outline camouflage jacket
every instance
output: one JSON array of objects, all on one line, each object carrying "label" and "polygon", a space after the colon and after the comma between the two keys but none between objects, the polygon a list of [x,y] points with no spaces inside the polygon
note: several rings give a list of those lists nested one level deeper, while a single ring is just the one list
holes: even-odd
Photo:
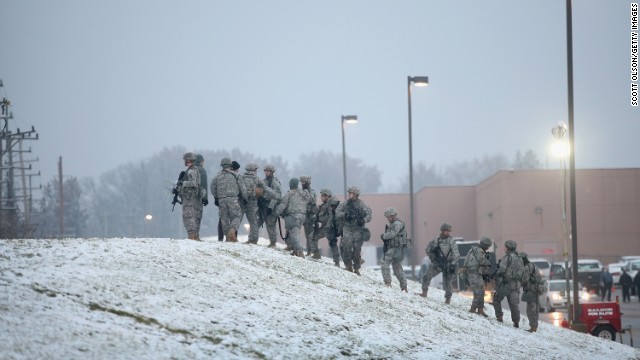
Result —
[{"label": "camouflage jacket", "polygon": [[[364,223],[370,222],[372,218],[372,211],[370,207],[365,204],[361,199],[349,199],[345,202],[341,202],[336,209],[336,216],[338,221],[342,222],[343,226],[355,228],[356,227],[364,227]],[[362,222],[361,226],[358,222]]]},{"label": "camouflage jacket", "polygon": [[450,264],[457,264],[460,257],[458,247],[456,243],[453,238],[449,236],[450,237],[444,238],[438,237],[431,240],[426,249],[427,254],[432,263],[438,263],[436,260],[438,256],[444,257],[445,261]]},{"label": "camouflage jacket", "polygon": [[277,206],[275,210],[276,215],[279,216],[295,215],[297,214],[302,215],[306,215],[306,207],[308,200],[308,192],[301,191],[300,189],[292,189],[285,194],[280,202]]},{"label": "camouflage jacket", "polygon": [[396,219],[395,221],[385,226],[385,232],[382,237],[383,239],[388,241],[389,247],[401,247],[407,245],[407,236],[405,224],[402,220]]},{"label": "camouflage jacket", "polygon": [[467,255],[463,267],[467,269],[467,273],[469,274],[488,275],[491,265],[490,261],[486,257],[486,253],[479,245],[474,245]]},{"label": "camouflage jacket", "polygon": [[211,186],[211,193],[215,199],[219,199],[229,197],[237,197],[241,196],[244,200],[248,196],[246,187],[238,175],[231,171],[226,169],[224,169],[217,174],[212,181]]},{"label": "camouflage jacket", "polygon": [[512,290],[518,289],[520,287],[521,279],[521,270],[524,266],[522,259],[517,252],[513,251],[507,251],[507,254],[500,260],[498,268],[495,276],[497,284],[505,283],[506,282]]},{"label": "camouflage jacket", "polygon": [[269,178],[265,177],[263,180],[264,188],[264,192],[263,196],[259,200],[259,206],[266,208],[275,209],[277,205],[281,199],[281,184],[278,178],[274,176]]},{"label": "camouflage jacket", "polygon": [[177,191],[179,192],[180,196],[183,200],[193,200],[202,198],[202,194],[200,186],[200,174],[196,166],[192,164],[185,172],[185,174],[180,182],[177,187]]},{"label": "camouflage jacket", "polygon": [[208,195],[207,184],[208,182],[207,175],[206,171],[203,166],[197,165],[195,165],[199,172],[200,176],[200,181],[201,193],[202,199],[207,199],[208,202]]},{"label": "camouflage jacket", "polygon": [[258,184],[263,184],[263,181],[254,172],[250,171],[245,171],[245,174],[241,175],[240,177],[246,188],[247,192],[247,196],[246,200],[251,203],[256,203],[257,199],[255,195],[255,189]]}]

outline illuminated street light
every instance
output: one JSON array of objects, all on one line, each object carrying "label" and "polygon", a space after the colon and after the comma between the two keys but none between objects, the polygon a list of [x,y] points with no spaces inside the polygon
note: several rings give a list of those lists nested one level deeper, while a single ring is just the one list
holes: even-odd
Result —
[{"label": "illuminated street light", "polygon": [[[424,87],[428,85],[429,81],[427,76],[417,76],[415,77],[407,76],[408,102],[408,126],[409,148],[409,186],[410,208],[410,224],[411,222],[410,231],[411,229],[410,238],[415,238],[414,225],[414,200],[413,177],[413,168],[412,145],[412,113],[411,100],[412,96],[411,85],[413,84],[418,87]],[[412,268],[412,274],[415,279],[415,268],[412,253],[410,253],[409,256]]]},{"label": "illuminated street light", "polygon": [[343,164],[343,181],[345,202],[347,198],[347,181],[346,162],[345,139],[345,129],[346,125],[351,124],[357,124],[358,120],[357,115],[342,115],[341,119],[342,137],[342,142]]}]

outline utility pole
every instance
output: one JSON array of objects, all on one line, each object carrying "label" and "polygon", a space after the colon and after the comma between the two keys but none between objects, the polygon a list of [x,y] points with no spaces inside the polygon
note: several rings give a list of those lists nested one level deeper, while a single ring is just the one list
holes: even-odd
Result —
[{"label": "utility pole", "polygon": [[59,191],[60,213],[60,238],[64,237],[64,205],[63,182],[62,161],[62,157],[60,155],[58,164],[59,180]]}]

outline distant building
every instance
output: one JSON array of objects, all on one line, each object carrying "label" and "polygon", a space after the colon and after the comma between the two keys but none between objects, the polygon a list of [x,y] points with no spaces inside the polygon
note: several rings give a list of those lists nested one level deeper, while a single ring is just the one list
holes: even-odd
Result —
[{"label": "distant building", "polygon": [[[562,218],[562,200],[561,196],[562,170],[517,170],[499,172],[474,186],[442,186],[421,188],[415,195],[415,234],[413,238],[414,247],[411,254],[414,264],[419,265],[426,254],[424,250],[428,241],[439,234],[439,227],[444,221],[453,225],[453,236],[472,240],[488,235],[495,241],[497,257],[504,255],[503,243],[510,238],[518,243],[518,250],[524,251],[533,257],[544,257],[554,261],[563,259],[564,234]],[[576,170],[576,185],[578,248],[578,258],[597,258],[603,263],[615,262],[621,255],[640,255],[640,169],[592,169]],[[389,205],[398,209],[399,217],[407,222],[407,229],[410,233],[409,199],[407,194],[362,194],[361,198],[373,209],[373,220],[368,225],[372,233],[371,241],[365,245],[383,246],[379,236],[383,231],[387,221],[382,214]],[[567,173],[567,230],[570,235],[570,206]],[[571,254],[571,243],[569,239],[569,251]]]}]

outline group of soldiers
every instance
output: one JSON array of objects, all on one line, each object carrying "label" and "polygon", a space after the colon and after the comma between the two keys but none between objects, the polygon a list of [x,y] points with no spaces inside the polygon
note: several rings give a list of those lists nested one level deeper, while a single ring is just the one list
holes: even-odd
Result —
[{"label": "group of soldiers", "polygon": [[307,255],[317,259],[321,259],[318,242],[322,238],[327,238],[335,266],[339,267],[341,258],[346,269],[359,275],[362,262],[361,249],[363,242],[369,240],[370,234],[365,224],[371,221],[372,211],[359,197],[360,193],[359,187],[353,186],[348,189],[348,199],[342,203],[335,197],[330,189],[320,190],[321,205],[316,205],[316,194],[311,185],[311,176],[302,176],[289,180],[289,190],[283,194],[280,180],[273,175],[276,171],[274,164],[264,165],[264,179],[257,176],[258,164],[248,163],[245,167],[243,175],[239,173],[240,164],[225,157],[220,162],[221,169],[212,180],[208,192],[206,171],[203,166],[204,160],[200,154],[187,153],[182,156],[187,169],[180,174],[178,182],[174,190],[174,203],[180,196],[183,209],[183,220],[189,239],[200,240],[199,232],[203,209],[208,204],[209,194],[214,198],[215,205],[219,207],[219,215],[222,232],[228,242],[237,242],[238,229],[245,215],[250,228],[247,244],[258,244],[259,227],[266,226],[271,248],[275,248],[277,240],[277,228],[280,228],[280,218],[284,219],[286,235],[280,234],[292,255],[304,258],[305,254],[300,241],[301,228],[304,229]]},{"label": "group of soldiers", "polygon": [[[301,228],[304,228],[307,255],[320,260],[318,241],[323,238],[327,238],[335,266],[340,267],[340,258],[344,263],[345,269],[358,275],[362,264],[361,247],[370,237],[370,232],[364,225],[372,220],[372,210],[359,198],[360,190],[355,186],[349,187],[347,200],[342,202],[335,197],[330,189],[321,189],[320,194],[321,204],[317,206],[315,192],[311,186],[310,176],[289,179],[289,190],[283,196],[280,180],[274,176],[276,170],[273,164],[264,165],[264,179],[257,176],[258,164],[248,163],[243,174],[239,173],[240,164],[228,158],[223,158],[220,163],[221,169],[211,182],[210,189],[215,205],[219,207],[220,224],[228,242],[237,242],[237,231],[245,215],[249,226],[248,244],[257,244],[260,226],[266,226],[271,248],[276,248],[277,236],[276,227],[280,228],[280,219],[284,218],[286,235],[280,234],[292,255],[304,258],[305,254],[300,241]],[[527,313],[532,332],[537,331],[538,307],[537,301],[542,282],[535,266],[527,260],[527,254],[516,252],[516,243],[510,239],[505,242],[506,255],[500,260],[494,274],[489,274],[491,266],[487,252],[492,243],[491,239],[484,237],[468,252],[463,267],[457,268],[460,256],[457,244],[451,236],[452,226],[444,222],[440,229],[441,233],[428,244],[426,251],[431,261],[431,265],[421,279],[422,291],[419,295],[426,297],[431,280],[442,272],[445,294],[445,303],[449,305],[452,294],[452,281],[457,273],[466,281],[473,293],[473,300],[469,311],[487,317],[484,311],[484,294],[486,285],[493,277],[496,282],[496,289],[493,294],[493,304],[498,322],[504,321],[501,303],[505,296],[508,301],[514,326],[518,328],[520,319],[519,304],[521,286],[523,290],[522,300],[527,302]],[[183,209],[183,220],[189,239],[200,240],[199,232],[203,209],[208,204],[207,175],[203,167],[204,159],[200,154],[186,153],[183,157],[186,170],[180,173],[179,180],[174,191],[174,203],[179,195]],[[384,244],[381,268],[384,285],[391,287],[391,269],[398,280],[402,291],[407,292],[407,283],[402,266],[406,250],[410,245],[404,222],[399,219],[395,208],[387,208],[383,216],[389,221],[380,237]]]},{"label": "group of soldiers", "polygon": [[[487,251],[492,246],[492,240],[485,236],[467,254],[463,265],[457,270],[457,265],[460,258],[458,247],[451,235],[452,226],[444,222],[440,229],[442,233],[428,244],[426,251],[431,261],[431,265],[422,280],[422,291],[421,296],[426,297],[431,279],[442,272],[445,295],[445,303],[449,305],[452,294],[452,281],[457,273],[463,281],[466,281],[473,294],[473,298],[469,312],[488,317],[484,310],[484,295],[487,285],[491,280],[495,280],[495,290],[492,295],[492,304],[494,308],[497,321],[503,322],[502,300],[506,297],[508,302],[514,327],[519,328],[520,316],[519,304],[520,300],[527,302],[526,310],[530,326],[529,332],[536,332],[538,327],[538,296],[543,292],[544,284],[539,271],[534,264],[529,262],[527,253],[516,251],[517,245],[515,241],[509,239],[505,243],[505,256],[499,260],[494,273],[490,275],[491,265]],[[520,292],[521,287],[523,291],[520,299]]]}]

